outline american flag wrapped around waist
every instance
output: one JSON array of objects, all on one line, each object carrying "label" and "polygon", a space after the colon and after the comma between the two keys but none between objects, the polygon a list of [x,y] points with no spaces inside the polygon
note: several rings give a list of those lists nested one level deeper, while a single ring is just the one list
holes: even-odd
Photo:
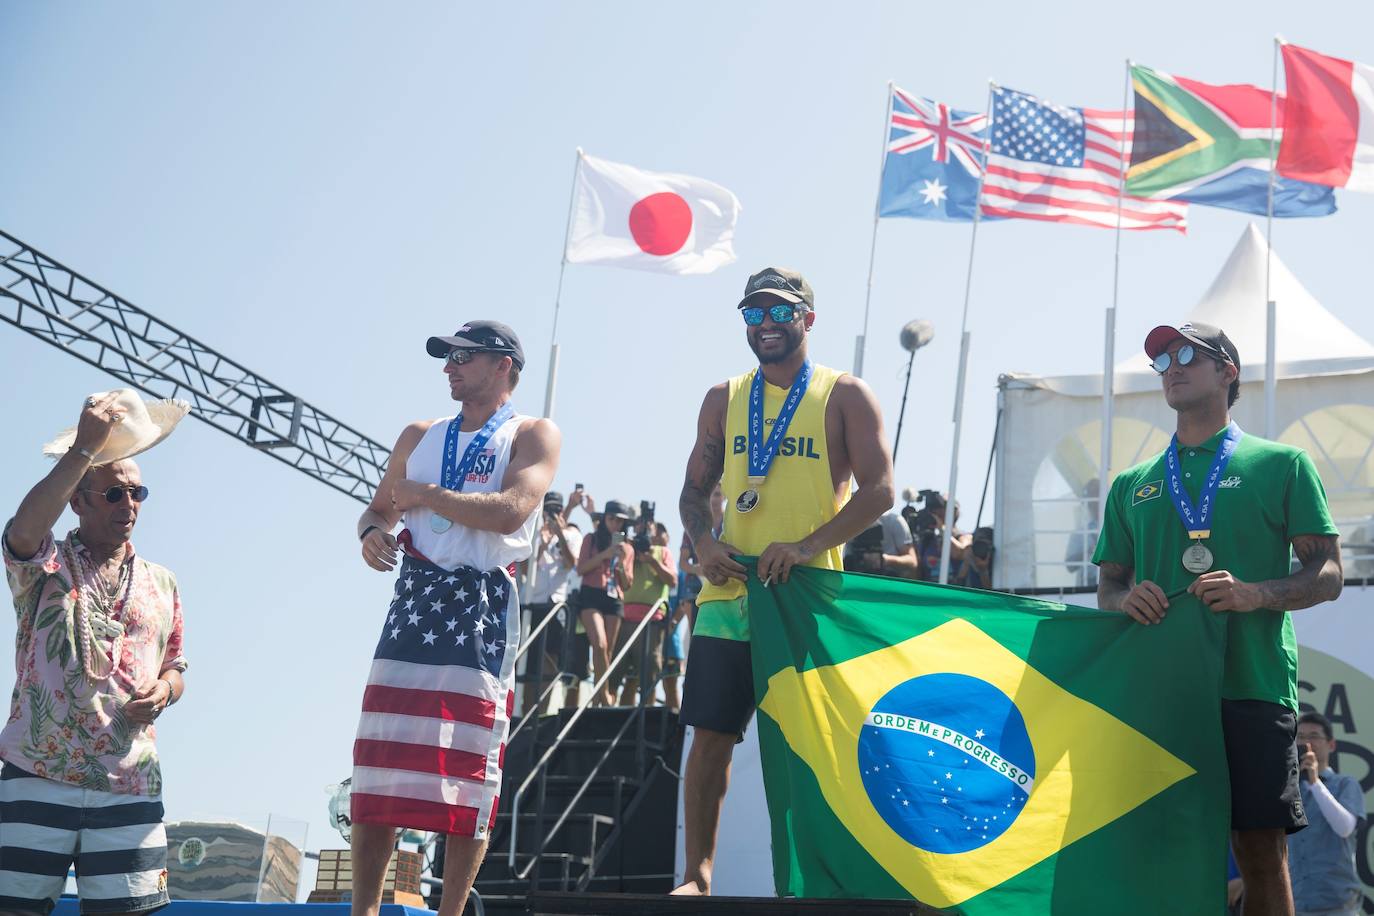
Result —
[{"label": "american flag wrapped around waist", "polygon": [[496,814],[505,743],[513,707],[513,669],[519,636],[518,603],[514,580],[505,568],[482,571],[467,566],[449,571],[409,553],[403,558],[395,590],[368,679],[355,746],[351,804],[353,821],[486,838]]}]

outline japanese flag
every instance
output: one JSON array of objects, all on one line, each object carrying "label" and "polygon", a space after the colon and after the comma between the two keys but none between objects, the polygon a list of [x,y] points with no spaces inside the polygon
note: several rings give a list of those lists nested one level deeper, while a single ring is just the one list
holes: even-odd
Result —
[{"label": "japanese flag", "polygon": [[694,176],[653,172],[580,154],[565,257],[571,263],[593,263],[678,274],[705,274],[736,260],[732,245],[734,229],[741,206],[734,194],[717,184]]}]

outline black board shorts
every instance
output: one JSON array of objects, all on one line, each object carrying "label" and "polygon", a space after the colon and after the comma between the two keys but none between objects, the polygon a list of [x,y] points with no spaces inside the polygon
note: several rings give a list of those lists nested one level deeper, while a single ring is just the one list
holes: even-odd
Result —
[{"label": "black board shorts", "polygon": [[1222,700],[1223,729],[1231,786],[1231,827],[1237,831],[1282,829],[1291,835],[1309,824],[1301,800],[1296,739],[1297,714],[1286,706],[1258,700]]},{"label": "black board shorts", "polygon": [[736,736],[741,742],[755,708],[752,662],[749,642],[694,634],[689,650],[691,663],[685,682],[679,720],[682,724]]}]

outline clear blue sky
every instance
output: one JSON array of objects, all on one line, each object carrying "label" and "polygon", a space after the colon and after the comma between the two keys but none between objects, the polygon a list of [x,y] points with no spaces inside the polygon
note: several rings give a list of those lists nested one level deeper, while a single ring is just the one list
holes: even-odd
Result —
[{"label": "clear blue sky", "polygon": [[[6,4],[0,15],[0,86],[4,89],[0,226],[389,445],[408,420],[451,412],[439,365],[422,353],[423,339],[475,317],[499,317],[520,331],[531,360],[517,398],[525,412],[539,412],[574,148],[643,167],[699,174],[731,188],[743,202],[735,265],[707,277],[682,278],[594,267],[570,267],[564,285],[558,418],[566,436],[559,490],[581,480],[598,498],[656,499],[678,538],[675,503],[700,397],[710,384],[747,369],[751,358],[733,305],[749,271],[773,263],[801,268],[817,291],[816,359],[848,369],[862,312],[886,81],[967,109],[983,107],[987,78],[1070,105],[1118,106],[1125,58],[1206,81],[1269,83],[1273,34],[1339,55],[1374,62],[1371,13],[1358,5],[1250,3],[1239,9],[1197,3],[1010,5],[752,3],[440,4],[436,3]],[[353,532],[359,504],[191,419],[141,463],[153,494],[134,538],[141,552],[178,573],[185,601],[190,667],[187,699],[162,721],[168,818],[219,816],[262,823],[268,811],[311,821],[311,847],[339,842],[326,825],[324,785],[346,777],[362,685],[391,584],[362,565]],[[1018,221],[983,227],[975,279],[960,501],[975,507],[992,435],[997,374],[1014,369],[1054,375],[1101,368],[1101,317],[1112,293],[1112,232]],[[918,316],[935,322],[936,341],[918,356],[897,484],[944,487],[969,227],[893,220],[882,224],[866,372],[893,427],[901,395],[900,325]],[[13,507],[48,466],[38,448],[112,380],[9,326],[0,326],[0,390],[7,392],[0,506]],[[1245,226],[1245,216],[1193,207],[1190,234],[1151,233],[1123,239],[1119,355],[1127,354],[1156,322],[1182,316],[1203,291]],[[1343,194],[1336,217],[1277,226],[1275,247],[1317,298],[1358,333],[1374,339],[1363,240],[1374,226],[1374,198]]]}]

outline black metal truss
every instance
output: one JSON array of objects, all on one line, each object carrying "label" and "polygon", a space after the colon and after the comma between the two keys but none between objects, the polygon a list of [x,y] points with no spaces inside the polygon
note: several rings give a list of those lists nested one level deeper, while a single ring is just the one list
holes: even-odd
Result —
[{"label": "black metal truss", "polygon": [[370,501],[390,458],[388,448],[54,260],[0,230],[0,318],[155,398],[182,398],[192,405],[192,414],[204,422],[364,503]]}]

